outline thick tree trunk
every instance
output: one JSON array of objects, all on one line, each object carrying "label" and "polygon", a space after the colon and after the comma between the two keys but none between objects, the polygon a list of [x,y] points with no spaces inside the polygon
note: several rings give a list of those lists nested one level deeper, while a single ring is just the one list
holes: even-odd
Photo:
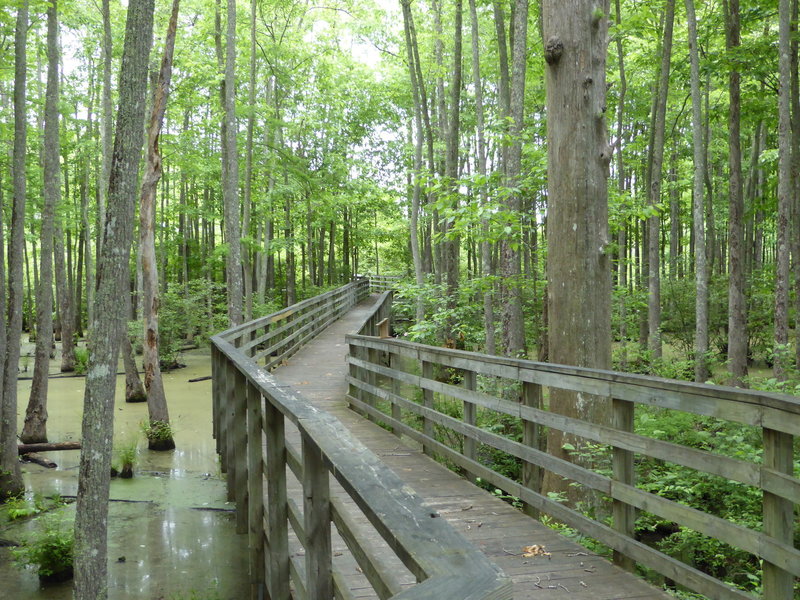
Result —
[{"label": "thick tree trunk", "polygon": [[113,150],[112,129],[113,125],[112,106],[112,37],[109,0],[102,0],[101,8],[103,24],[102,59],[103,69],[102,74],[103,88],[101,100],[101,177],[98,187],[98,211],[97,218],[98,228],[97,252],[100,253],[102,236],[101,231],[105,222],[107,199],[107,193],[111,159]]},{"label": "thick tree trunk", "polygon": [[[17,423],[17,386],[23,306],[23,270],[24,226],[26,195],[25,161],[27,133],[26,88],[27,62],[28,0],[22,0],[18,9],[15,32],[14,124],[14,139],[12,159],[13,175],[13,197],[11,231],[8,256],[9,268],[8,312],[10,316],[6,333],[3,366],[2,398],[0,402],[0,414],[2,418],[0,429],[0,500],[21,493],[24,487],[16,451]],[[5,320],[5,312],[0,319]]]},{"label": "thick tree trunk", "polygon": [[59,103],[59,54],[57,1],[53,0],[47,10],[47,48],[48,64],[44,130],[44,201],[41,217],[41,266],[36,298],[37,324],[37,336],[33,380],[21,438],[24,443],[46,442],[47,402],[49,365],[53,333],[53,259],[54,211],[60,200],[60,172]]},{"label": "thick tree trunk", "polygon": [[[730,100],[729,115],[729,217],[728,240],[729,255],[728,360],[731,384],[740,386],[744,385],[744,378],[747,374],[747,359],[748,343],[744,264],[745,260],[744,238],[744,207],[742,191],[742,181],[740,135],[740,75],[736,62],[732,62],[729,74],[729,96]],[[737,53],[740,43],[739,0],[724,0],[726,29],[726,46],[730,54]]]},{"label": "thick tree trunk", "polygon": [[695,362],[695,381],[699,383],[705,382],[710,376],[708,361],[709,338],[708,325],[708,286],[709,276],[706,257],[706,240],[704,222],[704,180],[706,176],[706,153],[703,141],[702,100],[700,84],[699,54],[694,0],[685,0],[688,26],[688,36],[691,78],[693,149],[694,166],[693,181],[693,217],[695,282],[696,286],[695,317],[696,322],[694,346]]},{"label": "thick tree trunk", "polygon": [[[608,2],[598,4],[593,0],[546,0],[543,4],[548,126],[548,283],[549,349],[551,362],[609,369],[611,362],[611,287],[608,234],[607,179],[612,150],[607,141],[604,114],[606,91],[605,75]],[[550,410],[595,422],[608,422],[608,400],[587,395],[552,391],[550,401]],[[545,476],[545,491],[563,491],[574,501],[578,500],[579,490],[548,471]],[[548,453],[570,460],[563,447],[568,437],[553,428],[548,437]],[[579,454],[584,446],[581,439],[570,439]]]},{"label": "thick tree trunk", "polygon": [[120,98],[108,195],[108,216],[103,233],[103,250],[98,263],[98,278],[95,319],[91,326],[91,348],[86,383],[82,429],[83,449],[81,453],[75,525],[75,592],[77,600],[104,600],[107,596],[107,524],[116,370],[121,338],[124,334],[127,303],[118,301],[127,294],[130,248],[132,243],[138,168],[141,154],[146,97],[147,71],[152,36],[154,0],[129,0],[127,21],[119,87]]},{"label": "thick tree trunk", "polygon": [[[160,369],[159,346],[159,315],[158,276],[155,248],[155,198],[157,185],[162,173],[162,159],[159,148],[159,140],[168,97],[180,0],[174,0],[166,37],[164,53],[156,87],[148,130],[147,157],[140,198],[140,242],[143,279],[143,310],[144,332],[143,350],[144,382],[147,393],[148,410],[150,423],[169,424],[169,413]],[[169,427],[161,429],[166,435],[148,439],[149,449],[164,450],[174,449],[175,445]]]}]

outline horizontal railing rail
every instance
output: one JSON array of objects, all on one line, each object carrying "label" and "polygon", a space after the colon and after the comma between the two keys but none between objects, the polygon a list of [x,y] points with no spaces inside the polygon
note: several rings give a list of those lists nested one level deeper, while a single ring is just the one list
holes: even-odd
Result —
[{"label": "horizontal railing rail", "polygon": [[[364,577],[379,598],[417,599],[456,598],[483,600],[511,598],[511,585],[504,575],[444,520],[430,511],[416,494],[332,416],[312,406],[301,394],[277,382],[265,367],[275,366],[368,294],[369,282],[364,279],[212,337],[214,429],[223,470],[227,478],[229,499],[236,502],[237,532],[249,534],[252,596],[283,600],[292,597],[313,600],[354,597],[332,551],[332,527],[346,544]],[[363,531],[368,524],[417,582],[410,587],[401,581],[382,555],[371,552],[374,542]],[[294,499],[288,491],[287,469],[302,486],[302,496]],[[334,480],[351,501],[347,506],[331,491]],[[287,430],[290,423],[299,431],[300,443],[291,443]],[[302,552],[292,551],[290,532],[302,547]],[[262,357],[265,366],[256,363]]]},{"label": "horizontal railing rail", "polygon": [[393,291],[397,289],[399,283],[402,279],[402,276],[390,275],[375,275],[369,274],[364,276],[370,281],[370,291],[375,292]]},{"label": "horizontal railing rail", "polygon": [[[634,530],[639,513],[646,512],[749,553],[762,563],[762,595],[769,600],[793,599],[795,577],[800,576],[800,552],[794,545],[794,509],[800,501],[800,481],[794,475],[793,436],[800,435],[800,401],[789,396],[493,356],[376,337],[375,320],[389,312],[388,295],[359,334],[349,335],[349,401],[355,410],[420,443],[427,452],[441,455],[473,478],[477,477],[524,501],[531,512],[540,511],[613,549],[617,563],[630,569],[637,562],[692,590],[712,598],[741,600],[754,597],[635,538]],[[636,486],[634,462],[647,458],[668,462],[746,486],[763,496],[762,526],[748,527],[691,506],[691,498],[650,492]],[[763,460],[730,456],[641,434],[633,429],[636,407],[657,407],[664,411],[682,412],[758,428],[763,440]],[[611,500],[613,524],[588,517],[541,492],[540,482],[546,470]],[[582,441],[610,449],[610,474],[547,453],[542,442],[544,428],[560,431]],[[572,391],[605,403],[611,415],[610,423],[601,425],[546,410],[543,399],[547,389]],[[521,482],[500,474],[478,455],[481,446],[501,451],[521,462]],[[478,417],[490,414],[519,419],[523,436],[521,442],[478,426]],[[519,385],[518,398],[508,399],[498,390]],[[434,434],[445,431],[460,443],[446,444]]]}]

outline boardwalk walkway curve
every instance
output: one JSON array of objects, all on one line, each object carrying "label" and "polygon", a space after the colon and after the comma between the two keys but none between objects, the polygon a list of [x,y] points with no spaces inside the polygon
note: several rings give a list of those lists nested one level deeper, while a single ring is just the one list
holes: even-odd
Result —
[{"label": "boardwalk walkway curve", "polygon": [[[391,315],[391,292],[352,308],[368,291],[363,280],[221,334],[213,340],[215,434],[242,533],[249,533],[255,598],[262,583],[271,598],[359,597],[474,598],[660,598],[667,595],[574,544],[423,455],[439,454],[472,478],[477,476],[524,500],[529,511],[541,511],[613,547],[619,565],[644,564],[712,598],[752,598],[637,541],[632,535],[637,509],[651,511],[752,552],[764,560],[764,599],[791,599],[797,551],[791,544],[791,512],[797,500],[798,481],[781,468],[800,414],[795,401],[786,397],[492,357],[381,338]],[[634,453],[676,462],[763,488],[765,497],[765,531],[752,531],[637,489],[631,480]],[[764,465],[755,465],[637,436],[628,425],[637,402],[764,425],[767,451]],[[549,456],[537,447],[538,429],[544,424],[613,446],[614,474],[608,478]],[[615,527],[589,519],[538,493],[539,469],[547,468],[613,498]],[[542,385],[607,396],[613,404],[616,427],[597,427],[555,415],[541,408]],[[476,415],[488,409],[520,418],[525,425],[522,444],[476,427]],[[496,448],[523,460],[523,484],[507,480],[475,458],[486,447]],[[485,392],[491,378],[521,382],[521,402],[509,402]],[[457,419],[435,409],[443,398],[462,405]],[[457,451],[434,438],[434,428],[462,441]],[[522,547],[535,545],[549,553],[523,557]],[[444,367],[458,375],[449,382],[433,374]],[[769,526],[777,518],[784,518],[787,531]],[[418,420],[419,428],[409,426],[409,416]],[[275,374],[253,364],[260,360]],[[293,423],[302,433],[288,432]],[[357,411],[383,426],[357,416]]]}]

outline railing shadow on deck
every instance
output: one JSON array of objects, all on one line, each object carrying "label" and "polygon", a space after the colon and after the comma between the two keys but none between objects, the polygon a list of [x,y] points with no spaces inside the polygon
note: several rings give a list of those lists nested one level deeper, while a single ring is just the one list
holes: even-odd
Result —
[{"label": "railing shadow on deck", "polygon": [[[420,443],[426,452],[444,457],[472,478],[478,477],[522,500],[529,512],[544,513],[613,549],[616,563],[631,570],[637,562],[696,592],[715,599],[750,599],[754,596],[734,588],[634,538],[634,527],[641,510],[749,553],[762,563],[762,597],[768,600],[788,600],[794,597],[795,577],[800,576],[800,554],[793,541],[795,504],[800,503],[800,481],[794,475],[793,436],[800,434],[800,401],[790,396],[492,356],[385,338],[377,327],[391,314],[391,291],[383,294],[358,334],[349,335],[349,399],[352,408],[387,427]],[[689,498],[672,499],[636,487],[633,462],[644,457],[668,462],[748,486],[763,495],[763,525],[754,530],[689,506]],[[636,406],[658,407],[664,411],[690,413],[756,428],[763,436],[763,462],[752,462],[637,434],[633,431]],[[541,493],[539,482],[545,469],[611,499],[613,515],[612,525],[588,517]],[[611,449],[612,476],[547,454],[540,433],[546,426]],[[543,388],[567,390],[607,401],[612,415],[612,425],[599,425],[544,410]],[[505,477],[480,461],[476,451],[482,445],[505,453],[522,461],[522,483]],[[519,442],[478,427],[478,411],[517,418],[522,423],[523,439]],[[519,401],[512,401],[486,391],[520,382]],[[452,448],[433,437],[435,428],[461,440],[461,448]],[[450,402],[450,415],[435,409]],[[422,423],[420,428],[409,425],[410,418]],[[452,377],[435,377],[447,369]]]},{"label": "railing shadow on deck", "polygon": [[[419,498],[363,444],[351,436],[336,418],[313,407],[301,394],[277,382],[269,372],[370,293],[368,279],[362,279],[212,337],[214,435],[227,481],[229,499],[236,502],[237,532],[248,535],[252,597],[282,600],[292,597],[319,600],[354,597],[337,568],[331,547],[332,523],[379,598],[415,599],[450,598],[507,600],[512,597],[511,584],[500,570],[442,519],[425,508]],[[404,589],[392,572],[370,553],[370,542],[359,533],[368,522],[419,583]],[[332,477],[339,483],[361,512],[358,527],[337,498],[330,493]],[[287,466],[302,485],[302,500],[287,495]],[[301,432],[301,448],[295,448],[286,438],[287,419]],[[289,527],[304,548],[304,558],[290,554]]]}]

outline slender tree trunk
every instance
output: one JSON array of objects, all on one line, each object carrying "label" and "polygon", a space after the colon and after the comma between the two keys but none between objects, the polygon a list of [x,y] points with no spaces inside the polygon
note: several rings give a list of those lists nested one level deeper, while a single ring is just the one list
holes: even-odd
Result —
[{"label": "slender tree trunk", "polygon": [[[627,81],[624,63],[624,53],[621,35],[616,35],[616,42],[617,56],[619,67],[620,88],[617,111],[617,138],[615,143],[617,147],[616,165],[618,190],[622,198],[626,198],[626,190],[625,167],[623,157],[623,142],[625,101],[627,90]],[[627,290],[628,281],[627,238],[627,229],[624,223],[620,225],[617,237],[618,249],[618,287],[623,291]],[[621,352],[620,359],[622,370],[627,368],[627,341],[628,336],[627,319],[627,293],[621,293],[619,305],[620,318],[619,333],[621,344]],[[616,27],[621,30],[621,17],[620,0],[615,0]],[[627,202],[623,201],[621,209],[624,213],[627,209]]]},{"label": "slender tree trunk", "polygon": [[656,106],[653,143],[651,147],[651,169],[649,205],[652,212],[647,221],[648,227],[648,347],[654,357],[660,358],[662,353],[661,324],[660,257],[659,245],[660,241],[660,223],[661,219],[659,207],[661,202],[662,172],[664,147],[666,108],[668,96],[675,0],[666,0],[666,8],[660,70],[660,76]]},{"label": "slender tree trunk", "polygon": [[[515,0],[511,93],[510,97],[511,137],[513,142],[508,153],[507,176],[507,185],[517,191],[520,187],[524,104],[525,76],[527,61],[527,36],[528,0]],[[516,247],[521,246],[520,240],[507,236],[502,239],[500,244],[501,262],[501,282],[500,293],[503,345],[503,353],[508,356],[519,356],[525,353],[525,328],[522,312],[520,255]],[[509,193],[505,208],[511,215],[521,216],[522,203],[519,191]],[[514,235],[519,235],[520,231],[515,231]],[[507,224],[514,230],[513,224]]]},{"label": "slender tree trunk", "polygon": [[82,444],[75,523],[75,593],[77,600],[104,600],[107,596],[107,531],[110,466],[113,431],[114,398],[118,353],[126,322],[125,303],[119,301],[127,292],[130,247],[132,243],[138,168],[141,154],[147,85],[147,70],[152,36],[154,0],[129,0],[119,88],[120,97],[108,196],[108,216],[103,233],[103,248],[98,267],[95,319],[91,326],[92,335],[82,425]]},{"label": "slender tree trunk", "polygon": [[[446,138],[445,175],[449,187],[454,198],[454,205],[459,203],[457,180],[459,173],[460,98],[462,83],[462,0],[456,0],[455,5],[454,44],[452,78],[450,84],[450,109],[449,126]],[[450,232],[450,227],[445,225],[443,232],[448,238],[442,245],[446,277],[446,285],[449,309],[455,308],[460,274],[460,237]],[[446,343],[456,347],[460,345],[460,340],[455,333],[455,323],[451,321],[446,326]]]},{"label": "slender tree trunk", "polygon": [[[475,89],[476,135],[477,139],[476,158],[478,175],[485,180],[487,173],[487,167],[483,97],[479,47],[479,31],[476,4],[475,0],[469,0],[470,9],[473,74],[473,82]],[[486,285],[483,295],[484,326],[486,335],[485,342],[485,353],[495,354],[496,350],[494,318],[494,306],[492,286]],[[483,238],[480,243],[481,265],[482,274],[486,279],[492,274],[491,253],[491,246],[488,240],[489,228],[488,218],[483,218],[481,225],[481,234]],[[485,206],[488,204],[488,194],[486,184],[481,184],[478,191],[481,204]]]},{"label": "slender tree trunk", "polygon": [[[249,80],[248,93],[248,109],[245,157],[244,206],[242,227],[244,236],[249,238],[251,233],[250,228],[252,201],[253,155],[253,137],[255,121],[255,93],[257,69],[256,56],[256,0],[252,0],[250,14],[251,18]],[[253,312],[253,284],[254,278],[253,253],[249,246],[244,248],[242,253],[244,276],[245,313],[244,318],[246,322],[252,320]]]},{"label": "slender tree trunk", "polygon": [[236,0],[227,0],[227,23],[224,79],[225,83],[224,101],[225,117],[225,130],[224,134],[226,167],[224,171],[223,194],[226,242],[228,249],[226,260],[228,303],[228,316],[232,325],[242,324],[243,282],[241,266],[241,226],[239,218],[240,206],[238,191],[239,168],[237,142],[237,127],[235,110],[236,19]]},{"label": "slender tree trunk", "polygon": [[[151,427],[169,423],[169,413],[160,369],[159,350],[159,318],[158,273],[155,249],[155,198],[157,185],[162,173],[162,159],[159,147],[159,140],[169,92],[178,15],[180,0],[173,0],[172,11],[166,36],[164,53],[158,77],[148,129],[147,158],[140,199],[140,242],[143,277],[143,305],[144,339],[143,345],[144,381],[147,394],[149,419]],[[170,450],[175,448],[174,440],[168,427],[162,428],[163,434],[156,437],[148,436],[148,448],[154,450]]]},{"label": "slender tree trunk", "polygon": [[[402,5],[409,72],[414,110],[414,128],[416,133],[413,169],[413,183],[409,230],[410,234],[410,242],[416,285],[421,289],[424,283],[424,277],[422,257],[419,241],[419,221],[421,190],[423,144],[425,135],[422,126],[422,109],[411,33],[413,16],[411,12],[410,0],[403,0]],[[416,304],[416,322],[420,323],[424,318],[425,313],[424,294],[418,293]]]},{"label": "slender tree trunk", "polygon": [[[745,257],[743,245],[744,227],[744,207],[743,203],[740,137],[740,74],[734,60],[729,73],[729,96],[730,100],[729,115],[729,227],[728,231],[729,265],[729,273],[728,358],[731,384],[740,386],[744,385],[744,378],[747,374],[747,359],[748,341],[744,267]],[[739,0],[724,0],[726,31],[726,46],[730,55],[738,51],[740,43]]]},{"label": "slender tree trunk", "polygon": [[[791,0],[791,22],[790,26],[791,36],[791,95],[792,129],[793,219],[793,233],[792,238],[794,262],[793,266],[795,287],[795,367],[800,369],[800,74],[798,70],[798,48],[800,44],[797,38],[798,24],[798,0]],[[759,169],[759,183],[763,177],[763,169]],[[765,135],[763,129],[761,135]]]},{"label": "slender tree trunk", "polygon": [[[557,363],[608,369],[611,363],[611,287],[608,227],[607,180],[612,151],[607,141],[604,114],[606,103],[605,63],[606,59],[608,2],[598,4],[593,0],[546,0],[543,4],[543,22],[545,46],[548,129],[548,303],[550,360]],[[598,399],[588,395],[551,391],[550,410],[601,424],[608,421],[607,399]],[[544,480],[545,491],[563,491],[574,501],[578,499],[579,491],[548,471]],[[548,435],[548,453],[569,460],[563,447],[567,437],[553,428]],[[569,438],[580,454],[583,440]],[[598,15],[591,20],[584,15]]]},{"label": "slender tree trunk", "polygon": [[102,235],[100,231],[105,222],[107,198],[107,189],[110,170],[110,163],[113,150],[112,129],[113,125],[112,106],[112,37],[109,0],[103,0],[101,9],[103,24],[102,58],[103,70],[102,74],[103,88],[101,102],[101,144],[102,148],[101,161],[101,177],[98,187],[98,213],[97,217],[98,229],[97,251],[99,256],[101,248]]},{"label": "slender tree trunk", "polygon": [[53,333],[53,259],[54,211],[60,200],[60,149],[59,126],[59,50],[57,0],[52,0],[47,10],[47,51],[48,63],[44,131],[44,201],[41,217],[41,271],[36,294],[37,334],[33,380],[21,438],[23,443],[47,442],[47,402],[49,367]]},{"label": "slender tree trunk", "polygon": [[690,61],[692,106],[693,155],[694,161],[693,188],[694,265],[696,290],[695,311],[695,338],[694,343],[695,365],[695,381],[699,383],[705,382],[710,376],[708,361],[709,338],[708,325],[708,302],[709,292],[708,288],[709,276],[706,258],[706,240],[704,222],[704,180],[706,176],[706,153],[703,141],[702,100],[700,82],[699,55],[694,0],[685,0],[688,26],[688,37]]},{"label": "slender tree trunk", "polygon": [[786,379],[786,369],[792,363],[788,346],[789,335],[790,238],[789,229],[793,199],[792,180],[792,158],[791,105],[790,101],[791,85],[791,34],[790,29],[791,13],[790,0],[779,0],[779,49],[778,142],[779,159],[778,172],[778,215],[776,227],[777,238],[776,251],[777,255],[775,293],[775,309],[774,322],[775,332],[774,373],[776,378],[782,381]]},{"label": "slender tree trunk", "polygon": [[[8,257],[9,262],[8,325],[6,332],[2,390],[0,436],[2,447],[0,455],[0,500],[21,493],[24,489],[16,448],[17,428],[17,388],[23,306],[23,269],[24,225],[26,198],[26,185],[25,162],[27,134],[26,89],[27,63],[28,0],[22,0],[18,9],[15,32],[14,111],[14,138],[12,159],[13,175],[13,197],[11,230]],[[0,320],[6,317],[2,314]]]}]

